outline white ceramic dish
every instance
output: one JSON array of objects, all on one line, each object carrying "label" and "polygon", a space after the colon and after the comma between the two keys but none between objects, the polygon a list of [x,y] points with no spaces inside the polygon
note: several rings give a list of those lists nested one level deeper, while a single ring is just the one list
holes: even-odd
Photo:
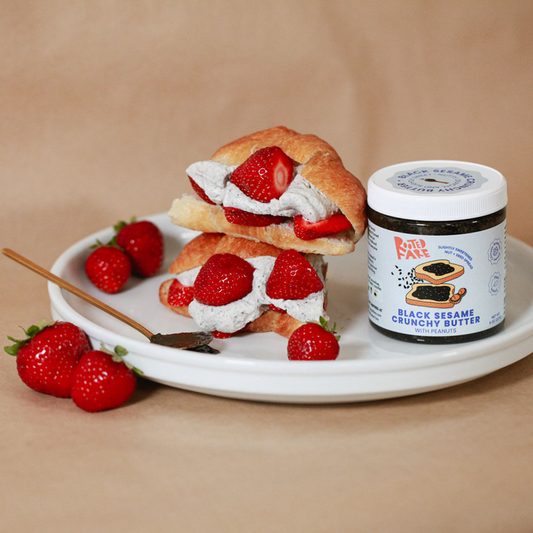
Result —
[{"label": "white ceramic dish", "polygon": [[[225,397],[273,402],[310,403],[352,402],[399,397],[445,388],[472,380],[512,364],[533,352],[533,285],[531,281],[533,249],[517,240],[508,238],[507,320],[504,330],[497,335],[475,342],[445,346],[420,345],[396,341],[377,333],[367,322],[366,241],[359,242],[356,252],[346,256],[328,258],[328,311],[333,321],[342,326],[341,353],[336,361],[310,362],[291,362],[286,357],[286,339],[273,333],[240,335],[226,340],[215,340],[212,345],[222,351],[219,355],[212,355],[179,350],[151,344],[135,330],[50,283],[49,288],[53,318],[74,322],[86,331],[95,347],[103,343],[111,348],[119,344],[128,350],[128,361],[143,371],[147,378],[174,387]],[[183,245],[198,233],[172,226],[165,213],[149,217],[164,233],[166,243],[165,264],[160,275],[146,280],[131,280],[121,294],[106,295],[93,287],[85,276],[83,266],[91,245],[98,239],[104,241],[112,236],[111,228],[86,238],[66,250],[54,264],[52,271],[135,319],[153,332],[165,333],[198,330],[191,319],[176,315],[158,302],[159,283],[168,278],[166,270]]]}]

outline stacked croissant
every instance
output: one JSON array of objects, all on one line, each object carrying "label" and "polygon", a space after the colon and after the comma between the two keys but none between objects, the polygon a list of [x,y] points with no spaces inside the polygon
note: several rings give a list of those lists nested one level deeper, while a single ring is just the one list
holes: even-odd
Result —
[{"label": "stacked croissant", "polygon": [[326,142],[314,135],[300,134],[285,127],[276,127],[245,136],[222,147],[207,161],[200,161],[189,166],[187,173],[194,193],[175,199],[169,213],[172,222],[178,226],[202,232],[185,245],[169,269],[171,278],[162,283],[159,294],[162,303],[176,313],[193,318],[198,326],[223,339],[241,331],[262,332],[272,331],[287,337],[305,323],[327,319],[326,274],[328,268],[323,256],[351,254],[366,228],[366,192],[359,180],[346,169],[336,151]]}]

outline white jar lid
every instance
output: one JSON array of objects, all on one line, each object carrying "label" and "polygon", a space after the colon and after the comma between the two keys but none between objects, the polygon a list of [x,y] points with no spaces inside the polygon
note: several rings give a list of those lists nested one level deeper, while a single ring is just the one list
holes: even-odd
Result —
[{"label": "white jar lid", "polygon": [[374,210],[382,214],[407,220],[436,221],[465,220],[495,213],[507,205],[507,189],[505,179],[501,173],[490,167],[468,162],[440,160],[429,160],[402,163],[393,165],[380,169],[371,176],[368,183],[368,205]]}]

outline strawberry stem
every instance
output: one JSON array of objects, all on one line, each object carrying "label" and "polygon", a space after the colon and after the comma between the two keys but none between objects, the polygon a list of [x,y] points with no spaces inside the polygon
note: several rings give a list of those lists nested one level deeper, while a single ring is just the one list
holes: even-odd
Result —
[{"label": "strawberry stem", "polygon": [[340,335],[337,334],[337,326],[335,321],[331,327],[330,325],[326,319],[322,316],[319,319],[319,325],[325,329],[327,331],[333,334],[337,340],[338,342],[340,339]]},{"label": "strawberry stem", "polygon": [[6,337],[15,344],[4,347],[5,352],[12,356],[16,356],[21,348],[28,344],[30,340],[47,327],[53,324],[53,322],[49,323],[46,319],[42,319],[38,325],[32,325],[27,329],[21,328],[25,335],[25,339],[16,339],[10,336]]},{"label": "strawberry stem", "polygon": [[127,350],[121,346],[115,346],[114,351],[108,350],[102,342],[101,344],[100,351],[112,356],[113,361],[120,362],[124,364],[136,374],[143,377],[144,373],[141,370],[135,367],[122,358],[128,354]]},{"label": "strawberry stem", "polygon": [[103,243],[99,240],[97,240],[95,244],[90,247],[91,250],[95,250],[102,247],[113,247],[122,250],[122,249],[117,243],[117,239],[116,235],[115,235],[106,244]]},{"label": "strawberry stem", "polygon": [[134,215],[130,220],[129,222],[124,221],[120,221],[116,224],[113,226],[115,233],[119,233],[121,229],[125,228],[124,227],[136,222],[136,218]]}]

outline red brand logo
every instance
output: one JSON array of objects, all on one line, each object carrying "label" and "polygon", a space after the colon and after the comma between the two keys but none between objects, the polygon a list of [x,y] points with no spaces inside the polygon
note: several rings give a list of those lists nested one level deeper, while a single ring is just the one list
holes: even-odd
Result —
[{"label": "red brand logo", "polygon": [[422,239],[409,239],[404,241],[401,237],[394,237],[398,259],[416,259],[429,258],[430,254],[426,248],[426,242]]}]

